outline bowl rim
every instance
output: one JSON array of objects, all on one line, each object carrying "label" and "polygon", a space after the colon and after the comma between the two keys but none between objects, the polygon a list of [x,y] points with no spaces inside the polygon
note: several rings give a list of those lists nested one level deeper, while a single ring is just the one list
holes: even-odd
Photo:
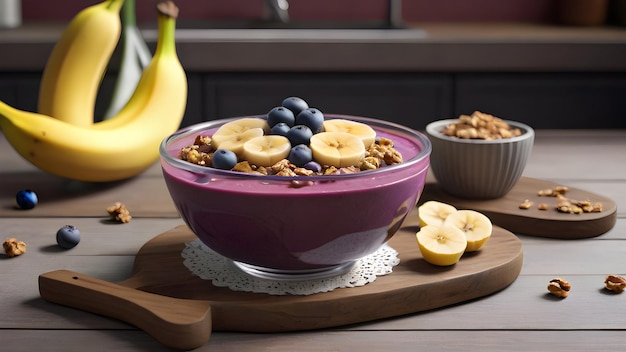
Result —
[{"label": "bowl rim", "polygon": [[350,179],[360,177],[371,177],[397,170],[403,170],[419,163],[430,156],[432,149],[432,144],[429,138],[421,132],[397,123],[368,117],[340,114],[324,113],[325,118],[337,119],[338,118],[346,119],[369,124],[367,125],[394,129],[417,141],[422,148],[416,156],[399,164],[395,164],[372,170],[367,170],[354,173],[331,175],[293,176],[260,175],[220,169],[198,165],[185,161],[170,154],[167,149],[170,142],[217,126],[235,120],[248,117],[266,119],[268,114],[234,117],[201,122],[183,128],[164,138],[159,147],[160,159],[173,167],[201,175],[218,175],[252,180],[257,179],[280,181],[302,180],[307,181],[332,181]]},{"label": "bowl rim", "polygon": [[534,137],[534,129],[528,125],[517,121],[507,120],[502,120],[511,126],[519,128],[525,132],[521,134],[522,135],[509,138],[487,140],[483,139],[466,139],[444,135],[441,131],[442,127],[449,124],[460,121],[457,117],[452,119],[446,119],[434,121],[427,124],[425,131],[430,136],[443,140],[460,143],[473,144],[498,144],[519,142]]}]

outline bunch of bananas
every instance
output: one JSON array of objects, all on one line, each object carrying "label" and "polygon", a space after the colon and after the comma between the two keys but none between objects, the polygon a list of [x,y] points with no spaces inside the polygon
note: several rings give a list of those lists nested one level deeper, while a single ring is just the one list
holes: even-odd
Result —
[{"label": "bunch of bananas", "polygon": [[38,113],[15,109],[0,100],[0,127],[10,143],[19,154],[40,169],[55,175],[76,180],[92,182],[104,182],[120,180],[135,176],[159,159],[159,144],[165,137],[178,129],[185,112],[187,97],[187,78],[177,55],[175,43],[175,32],[178,9],[172,1],[162,1],[157,4],[158,22],[158,38],[156,50],[150,62],[143,72],[128,103],[114,116],[103,121],[94,123],[94,111],[97,92],[108,62],[120,37],[121,27],[119,13],[125,0],[107,0],[83,10],[73,19],[55,46],[44,70],[39,95]]}]

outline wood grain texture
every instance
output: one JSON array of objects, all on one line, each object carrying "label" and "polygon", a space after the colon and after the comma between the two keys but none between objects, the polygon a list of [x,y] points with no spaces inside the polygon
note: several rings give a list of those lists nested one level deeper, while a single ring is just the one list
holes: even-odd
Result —
[{"label": "wood grain texture", "polygon": [[[625,274],[624,253],[626,234],[626,130],[609,130],[537,130],[535,144],[524,175],[574,187],[610,198],[617,203],[617,222],[613,228],[601,236],[571,240],[517,234],[523,245],[523,266],[517,279],[503,290],[462,303],[411,314],[318,330],[298,332],[259,333],[213,331],[209,342],[194,351],[422,351],[446,351],[488,352],[513,351],[598,352],[622,350],[626,343],[626,302],[624,294],[612,294],[602,288],[606,274]],[[158,234],[183,224],[182,219],[173,215],[162,215],[173,209],[163,188],[156,187],[160,172],[158,164],[131,182],[119,184],[94,193],[80,187],[69,193],[60,180],[36,169],[16,154],[0,133],[0,233],[1,237],[16,237],[28,243],[28,252],[23,256],[11,258],[0,255],[0,318],[1,350],[18,351],[54,351],[171,351],[144,331],[124,322],[45,301],[39,294],[37,276],[54,269],[67,269],[111,282],[119,282],[131,276],[134,259],[141,246]],[[32,213],[13,209],[15,192],[20,188],[35,187],[46,185],[46,196]],[[124,201],[133,198],[131,211],[138,214],[130,224],[108,223],[103,209],[112,199]],[[80,227],[82,237],[80,245],[68,251],[57,249],[54,238],[55,231],[66,223]],[[563,300],[547,294],[546,285],[554,277],[565,277],[573,286],[569,297]],[[381,309],[386,308],[386,302],[376,302]]]},{"label": "wood grain texture", "polygon": [[[452,305],[494,293],[510,285],[518,277],[523,261],[522,244],[515,235],[499,227],[495,228],[492,237],[484,248],[478,252],[466,255],[453,267],[437,267],[423,261],[416,244],[415,235],[416,227],[409,224],[390,240],[390,245],[399,252],[400,263],[391,274],[377,278],[374,282],[361,287],[342,289],[306,296],[285,295],[281,296],[232,291],[228,289],[213,286],[210,281],[197,278],[184,265],[180,254],[186,243],[196,239],[195,235],[183,224],[148,241],[137,254],[132,277],[116,285],[69,271],[54,271],[40,275],[39,286],[41,296],[47,300],[123,320],[141,328],[149,327],[149,333],[170,346],[175,346],[167,333],[171,331],[184,331],[185,336],[199,334],[197,330],[185,331],[185,327],[194,327],[199,318],[197,314],[189,314],[189,320],[179,314],[186,309],[196,310],[199,303],[210,305],[213,329],[223,331],[275,332],[326,328],[403,315]],[[164,304],[169,297],[177,297],[171,304]],[[199,341],[208,336],[194,336],[193,341]],[[138,308],[151,314],[137,314]],[[176,315],[176,324],[167,318]],[[170,324],[179,325],[174,330]],[[384,310],[380,306],[384,301]]]},{"label": "wood grain texture", "polygon": [[48,301],[72,306],[76,308],[122,320],[138,327],[145,331],[166,346],[179,349],[191,349],[199,347],[207,342],[211,334],[211,307],[207,301],[197,300],[184,300],[163,296],[129,288],[66,270],[59,270],[39,276],[40,291],[43,298]]},{"label": "wood grain texture", "polygon": [[[615,224],[617,216],[617,207],[614,201],[606,197],[583,190],[570,187],[570,191],[565,194],[566,197],[577,200],[589,200],[593,202],[600,202],[604,205],[602,212],[577,214],[561,213],[554,209],[557,198],[538,196],[538,191],[564,185],[544,180],[522,177],[509,193],[500,198],[491,200],[478,200],[461,198],[448,194],[435,183],[427,183],[420,199],[420,203],[430,200],[435,200],[451,204],[459,209],[471,209],[479,211],[488,216],[493,223],[515,233],[545,237],[564,239],[576,239],[593,237],[601,235],[610,230]],[[534,205],[528,209],[520,209],[519,205],[526,200],[530,200]],[[544,202],[549,205],[549,210],[538,210],[537,205]]]},{"label": "wood grain texture", "polygon": [[[407,351],[421,351],[426,345],[429,352],[471,351],[490,352],[510,352],[549,351],[593,352],[619,351],[623,349],[624,337],[614,331],[576,331],[496,330],[480,332],[470,330],[462,331],[431,330],[413,331],[406,330],[350,331],[322,330],[324,331],[275,334],[223,333],[214,334],[210,343],[193,351],[232,352],[257,352],[261,351],[282,352],[302,352]],[[0,338],[5,346],[19,346],[11,351],[39,351],[42,347],[42,341],[46,341],[46,351],[58,352],[81,351],[77,346],[89,346],[91,351],[142,352],[169,352],[173,350],[163,346],[142,331],[80,330],[38,330],[36,339],[32,338],[32,332],[25,330],[0,330]],[[562,340],[554,341],[554,335],[562,336]]]}]

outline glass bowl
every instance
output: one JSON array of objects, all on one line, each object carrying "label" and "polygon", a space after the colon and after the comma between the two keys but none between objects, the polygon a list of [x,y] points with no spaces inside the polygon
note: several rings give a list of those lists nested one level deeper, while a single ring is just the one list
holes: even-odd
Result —
[{"label": "glass bowl", "polygon": [[223,124],[242,117],[205,122],[184,128],[164,139],[160,147],[161,164],[165,181],[173,202],[184,221],[201,241],[214,251],[229,259],[243,271],[254,276],[274,279],[317,278],[336,275],[348,271],[357,260],[376,251],[394,235],[409,212],[415,207],[423,189],[429,165],[431,144],[426,135],[400,125],[371,118],[325,114],[325,119],[340,118],[366,123],[376,130],[378,136],[390,138],[403,157],[402,163],[371,170],[349,174],[318,176],[263,176],[201,166],[181,160],[178,155],[181,148],[192,144],[197,134],[210,135]]}]

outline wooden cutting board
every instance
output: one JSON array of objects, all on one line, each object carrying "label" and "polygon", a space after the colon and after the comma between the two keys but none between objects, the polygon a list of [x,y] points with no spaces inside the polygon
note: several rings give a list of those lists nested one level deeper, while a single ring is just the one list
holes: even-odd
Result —
[{"label": "wooden cutting board", "polygon": [[[617,217],[617,207],[614,201],[606,197],[575,188],[569,187],[569,191],[564,195],[568,198],[578,200],[588,200],[602,203],[603,208],[602,212],[578,214],[561,213],[555,210],[556,198],[552,197],[538,196],[538,190],[550,189],[556,186],[564,186],[549,181],[525,177],[522,177],[509,193],[501,198],[490,200],[483,200],[465,199],[451,195],[442,190],[436,182],[428,182],[420,199],[420,204],[429,200],[436,200],[450,204],[459,209],[471,209],[479,211],[488,216],[492,222],[514,233],[551,238],[566,239],[575,239],[595,237],[604,234],[615,225]],[[520,209],[519,205],[526,200],[531,200],[534,204],[530,209]],[[546,203],[551,207],[547,210],[539,210],[536,206],[540,203]]]},{"label": "wooden cutting board", "polygon": [[207,342],[212,331],[279,332],[325,328],[403,315],[456,304],[494,293],[505,288],[517,278],[522,267],[523,253],[521,241],[509,231],[496,226],[489,242],[480,251],[464,255],[459,263],[450,267],[439,267],[428,264],[422,258],[416,243],[417,217],[415,209],[404,226],[388,243],[399,252],[400,264],[388,275],[379,277],[373,282],[361,287],[337,289],[333,291],[305,296],[276,296],[265,294],[239,292],[213,286],[211,282],[194,276],[184,265],[181,253],[187,243],[197,238],[184,224],[159,235],[145,244],[137,254],[131,277],[123,282],[112,283],[66,270],[55,271],[39,275],[39,287],[41,296],[48,301],[119,319],[141,328],[166,346],[184,349],[195,348]]}]

